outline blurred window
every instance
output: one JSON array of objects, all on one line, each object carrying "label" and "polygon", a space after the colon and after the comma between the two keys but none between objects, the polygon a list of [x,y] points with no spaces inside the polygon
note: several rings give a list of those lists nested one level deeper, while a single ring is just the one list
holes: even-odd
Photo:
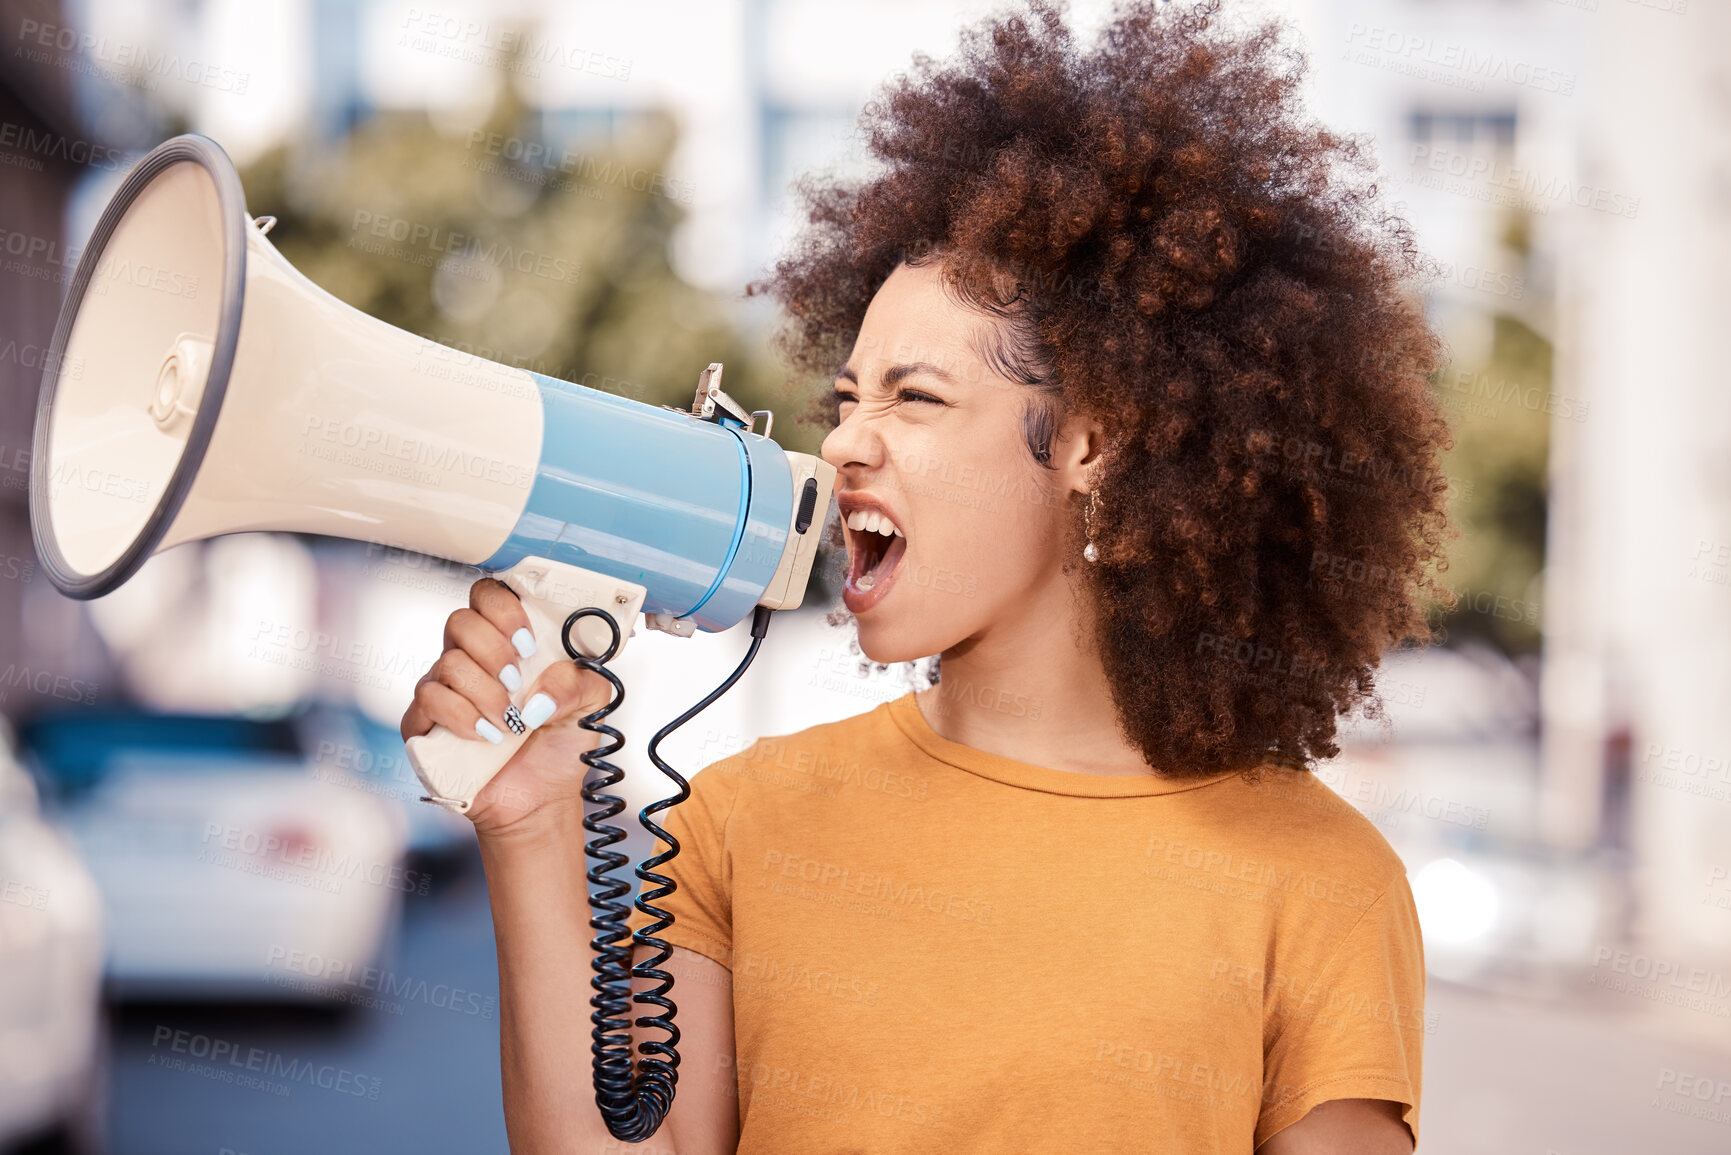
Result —
[{"label": "blurred window", "polygon": [[1409,137],[1416,143],[1450,143],[1465,144],[1488,142],[1498,147],[1512,148],[1515,140],[1517,118],[1514,109],[1472,110],[1447,110],[1415,109],[1409,113],[1408,122]]}]

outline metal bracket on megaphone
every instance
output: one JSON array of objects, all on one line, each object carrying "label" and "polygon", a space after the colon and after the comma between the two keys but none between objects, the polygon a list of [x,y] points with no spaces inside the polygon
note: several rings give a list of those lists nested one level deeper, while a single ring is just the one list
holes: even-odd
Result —
[{"label": "metal bracket on megaphone", "polygon": [[[520,709],[532,694],[539,675],[556,662],[568,660],[560,634],[571,612],[592,606],[607,611],[621,627],[617,653],[631,636],[647,592],[644,586],[548,559],[530,557],[493,576],[513,590],[522,601],[536,645],[533,655],[519,662],[523,682],[510,701]],[[460,813],[467,812],[477,794],[531,736],[505,731],[501,744],[460,736],[440,725],[427,734],[406,740],[407,757],[428,794],[424,799]],[[600,658],[612,642],[612,631],[599,616],[581,618],[573,627],[572,645],[587,657]]]},{"label": "metal bracket on megaphone", "polygon": [[755,421],[760,416],[765,418],[766,423],[761,435],[767,438],[772,436],[773,412],[769,410],[746,411],[742,405],[722,390],[720,386],[724,367],[722,363],[711,363],[700,373],[693,403],[688,411],[664,404],[660,407],[676,412],[688,412],[702,419],[712,421],[731,420],[742,426],[749,432],[756,432]]}]

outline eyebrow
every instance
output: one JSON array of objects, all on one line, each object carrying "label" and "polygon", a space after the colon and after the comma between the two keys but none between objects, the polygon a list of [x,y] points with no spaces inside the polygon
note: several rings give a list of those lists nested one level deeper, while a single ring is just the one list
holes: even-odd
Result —
[{"label": "eyebrow", "polygon": [[[881,380],[886,388],[893,387],[906,377],[919,373],[929,374],[948,384],[954,384],[954,378],[950,373],[933,364],[925,362],[915,362],[892,366],[884,371]],[[859,384],[857,375],[851,367],[845,365],[836,374],[837,378]]]}]

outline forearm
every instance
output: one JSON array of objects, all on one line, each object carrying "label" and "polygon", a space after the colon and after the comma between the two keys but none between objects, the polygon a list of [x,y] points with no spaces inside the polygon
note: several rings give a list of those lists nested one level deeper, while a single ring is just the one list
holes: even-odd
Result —
[{"label": "forearm", "polygon": [[502,1087],[508,1136],[513,1155],[563,1155],[618,1151],[596,1107],[591,1078],[591,936],[585,878],[584,832],[575,813],[502,838],[481,837],[481,855],[487,878],[498,953]]}]

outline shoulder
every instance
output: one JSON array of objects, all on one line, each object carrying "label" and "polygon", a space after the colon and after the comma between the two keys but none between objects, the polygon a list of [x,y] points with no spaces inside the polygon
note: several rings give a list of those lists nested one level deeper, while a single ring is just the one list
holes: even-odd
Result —
[{"label": "shoulder", "polygon": [[733,765],[771,758],[784,751],[815,751],[874,746],[880,742],[898,737],[900,733],[890,715],[890,703],[886,702],[853,715],[812,725],[791,733],[762,736],[724,760]]},{"label": "shoulder", "polygon": [[1251,840],[1265,860],[1290,866],[1329,888],[1344,886],[1361,895],[1376,896],[1405,878],[1405,865],[1376,825],[1314,773],[1270,764],[1252,776],[1223,781],[1240,838]]},{"label": "shoulder", "polygon": [[749,787],[792,787],[798,790],[814,790],[815,784],[849,780],[852,765],[862,759],[875,762],[903,737],[890,715],[888,702],[854,715],[813,725],[791,733],[764,736],[707,766],[697,777],[714,779],[712,787],[736,791]]},{"label": "shoulder", "polygon": [[900,733],[891,716],[891,702],[883,702],[870,709],[841,718],[812,725],[793,733],[764,736],[740,754],[749,754],[752,750],[849,748],[863,742],[868,743],[898,737]]}]

